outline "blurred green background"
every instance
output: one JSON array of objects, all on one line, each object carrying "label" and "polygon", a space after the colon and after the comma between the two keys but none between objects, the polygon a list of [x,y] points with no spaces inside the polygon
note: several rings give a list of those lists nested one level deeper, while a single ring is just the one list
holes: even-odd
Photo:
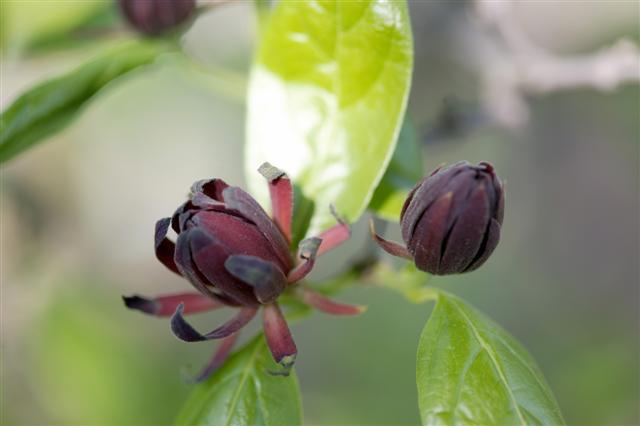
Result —
[{"label": "blurred green background", "polygon": [[[153,257],[152,232],[154,221],[169,214],[183,201],[193,180],[215,176],[241,185],[245,109],[241,98],[211,79],[168,61],[113,86],[67,130],[2,167],[1,217],[2,425],[170,425],[190,389],[182,377],[199,369],[216,344],[187,345],[172,337],[167,320],[145,317],[122,307],[121,294],[153,294],[184,290],[186,283],[164,269]],[[482,75],[462,59],[467,54],[463,29],[477,25],[472,2],[415,1],[410,3],[415,42],[415,71],[409,111],[424,141],[426,169],[463,159],[491,161],[507,183],[508,196],[501,244],[487,265],[471,274],[431,281],[465,298],[521,340],[540,364],[570,425],[634,425],[639,423],[639,281],[638,260],[640,87],[628,84],[606,93],[587,88],[527,97],[528,118],[514,127],[497,124],[469,126],[463,121],[447,128],[447,137],[433,137],[445,99],[457,98],[463,107],[483,102]],[[357,287],[340,298],[369,305],[369,312],[358,318],[335,318],[319,314],[292,326],[299,350],[297,366],[307,425],[418,425],[415,381],[415,355],[418,338],[432,306],[408,304],[400,295],[381,288]],[[3,2],[1,102],[4,107],[22,90],[38,80],[70,68],[96,51],[100,46],[73,42],[63,50],[35,50],[76,13],[94,20],[93,11],[82,11],[82,2]],[[565,53],[590,52],[624,36],[638,42],[638,2],[565,2],[560,10],[550,2],[521,2],[514,20],[548,50]],[[201,16],[184,38],[185,49],[205,67],[224,67],[241,82],[247,72],[257,37],[251,2],[238,2],[214,8]],[[328,276],[363,247],[368,237],[360,223],[350,244],[319,261],[317,276]],[[218,324],[225,312],[197,316],[196,326]],[[107,13],[102,21],[119,26],[117,16]],[[118,28],[113,37],[126,37],[126,29]]]}]

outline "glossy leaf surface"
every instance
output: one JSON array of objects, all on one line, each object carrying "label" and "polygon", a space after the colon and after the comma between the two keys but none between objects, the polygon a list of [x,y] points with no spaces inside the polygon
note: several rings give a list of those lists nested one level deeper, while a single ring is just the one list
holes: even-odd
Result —
[{"label": "glossy leaf surface", "polygon": [[421,336],[417,359],[417,380],[420,411],[423,425],[559,425],[564,424],[558,405],[535,362],[523,347],[495,323],[456,297],[440,292],[436,306]]},{"label": "glossy leaf surface", "polygon": [[352,2],[312,1],[279,1],[264,29],[261,45],[251,75],[248,98],[248,145],[245,152],[248,177],[252,192],[266,202],[264,183],[254,170],[265,160],[286,171],[307,197],[314,201],[316,207],[309,236],[336,223],[329,210],[329,204],[335,204],[338,212],[352,222],[364,211],[391,158],[403,120],[410,85],[412,66],[412,38],[406,2],[377,0]]},{"label": "glossy leaf surface", "polygon": [[269,426],[292,425],[302,425],[302,411],[297,379],[294,371],[287,377],[270,373],[283,370],[273,360],[262,334],[261,334],[227,360],[221,369],[212,375],[207,381],[196,386],[180,413],[175,424],[193,426],[197,425],[220,426],[262,425]]},{"label": "glossy leaf surface", "polygon": [[381,218],[392,221],[398,221],[402,207],[409,192],[423,176],[422,154],[416,136],[415,129],[409,120],[405,119],[392,159],[380,183],[376,189],[368,209]]},{"label": "glossy leaf surface", "polygon": [[165,46],[144,42],[132,42],[119,47],[62,76],[46,81],[27,91],[17,98],[0,116],[0,163],[4,162],[48,137],[53,135],[67,126],[92,99],[107,85],[118,78],[154,61],[158,55],[166,50]]}]

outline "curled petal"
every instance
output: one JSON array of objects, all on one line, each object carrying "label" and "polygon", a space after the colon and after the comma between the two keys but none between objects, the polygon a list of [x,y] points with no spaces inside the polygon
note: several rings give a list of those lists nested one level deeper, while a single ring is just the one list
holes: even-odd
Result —
[{"label": "curled petal", "polygon": [[171,218],[163,218],[156,222],[155,229],[155,240],[154,238],[155,253],[158,260],[169,269],[175,273],[180,274],[174,260],[175,244],[166,237],[168,229],[171,223]]},{"label": "curled petal", "polygon": [[171,316],[180,304],[184,304],[184,314],[191,314],[216,309],[225,305],[221,300],[212,298],[199,293],[181,293],[171,295],[163,296],[152,299],[143,298],[137,295],[131,296],[123,296],[123,301],[128,308],[140,311],[147,314],[162,317]]},{"label": "curled petal", "polygon": [[250,255],[233,255],[228,257],[224,264],[227,271],[234,276],[252,287],[255,295],[259,302],[265,304],[275,300],[285,289],[287,280],[284,274],[276,264]]},{"label": "curled petal", "polygon": [[375,242],[385,251],[390,254],[394,256],[401,257],[409,260],[413,259],[406,247],[398,243],[391,241],[385,239],[376,233],[375,228],[374,220],[370,220],[370,232]]},{"label": "curled petal", "polygon": [[280,230],[262,208],[248,193],[237,187],[229,187],[223,190],[223,195],[227,208],[234,210],[240,213],[247,219],[254,223],[273,247],[275,253],[286,268],[287,269],[292,267],[292,260],[289,253],[289,246],[283,234]]},{"label": "curled petal", "polygon": [[196,331],[183,317],[184,304],[180,304],[171,319],[171,328],[175,336],[184,341],[189,342],[193,342],[217,339],[224,338],[236,332],[246,325],[257,313],[257,308],[253,307],[247,307],[241,308],[237,314],[223,325],[208,333],[203,335]]},{"label": "curled petal", "polygon": [[191,198],[200,198],[201,196],[205,196],[214,201],[219,202],[223,202],[223,190],[230,186],[226,182],[221,179],[210,179],[206,180],[203,180],[196,182],[192,185],[191,192]]},{"label": "curled petal", "polygon": [[260,166],[259,171],[268,181],[271,201],[272,205],[272,215],[274,220],[281,230],[288,241],[291,242],[292,231],[293,199],[293,190],[291,182],[286,173],[268,163],[264,163]]},{"label": "curled petal", "polygon": [[214,373],[218,369],[222,366],[230,354],[239,334],[240,333],[234,333],[224,338],[218,347],[213,356],[194,381],[197,383],[204,381]]},{"label": "curled petal", "polygon": [[333,205],[330,205],[331,212],[338,222],[336,225],[320,234],[319,238],[322,240],[322,244],[321,244],[317,254],[318,256],[335,248],[350,238],[351,232],[350,226],[338,215]]},{"label": "curled petal", "polygon": [[334,315],[357,315],[366,311],[367,307],[360,305],[353,305],[336,302],[321,294],[312,290],[305,288],[302,292],[302,298],[303,302],[323,312]]},{"label": "curled petal", "polygon": [[279,374],[287,375],[294,363],[297,353],[297,349],[285,319],[276,303],[265,305],[263,312],[263,324],[266,340],[273,357],[276,362],[284,367],[285,371]]},{"label": "curled petal", "polygon": [[289,273],[287,278],[289,283],[294,283],[304,278],[312,269],[315,263],[315,260],[318,250],[322,243],[321,239],[316,237],[312,237],[301,241],[299,248],[299,255],[303,262],[301,263]]},{"label": "curled petal", "polygon": [[499,242],[501,226],[498,221],[492,218],[490,221],[489,225],[482,244],[479,251],[472,263],[466,268],[465,272],[473,271],[483,264],[493,252]]}]

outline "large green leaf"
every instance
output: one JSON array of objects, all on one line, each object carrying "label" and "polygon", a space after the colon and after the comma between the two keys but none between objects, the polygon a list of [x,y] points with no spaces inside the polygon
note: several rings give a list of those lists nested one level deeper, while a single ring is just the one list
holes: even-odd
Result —
[{"label": "large green leaf", "polygon": [[237,426],[252,425],[279,426],[284,425],[293,426],[302,424],[302,409],[297,379],[294,371],[287,377],[270,373],[282,369],[274,361],[261,334],[229,359],[219,371],[206,381],[195,388],[180,413],[176,422],[177,425]]},{"label": "large green leaf", "polygon": [[316,207],[311,229],[315,232],[336,223],[328,208],[332,202],[349,221],[356,220],[366,207],[387,166],[393,152],[405,112],[412,71],[412,39],[406,1],[373,0],[343,2],[302,0],[278,2],[262,33],[262,40],[251,75],[248,97],[248,142],[246,150],[246,167],[252,192],[262,199],[266,199],[265,184],[255,171],[262,162],[268,161],[280,168],[286,170]]},{"label": "large green leaf", "polygon": [[0,164],[62,129],[72,121],[89,101],[107,85],[118,78],[154,61],[159,54],[167,50],[167,45],[141,41],[128,43],[107,52],[100,57],[64,75],[47,81],[25,92],[12,103],[0,116]]},{"label": "large green leaf", "polygon": [[564,425],[558,405],[535,362],[523,347],[495,323],[454,296],[440,293],[436,306],[422,334],[419,344],[417,360],[417,380],[421,418],[424,425]]},{"label": "large green leaf", "polygon": [[414,128],[409,119],[405,119],[392,159],[380,183],[376,189],[368,208],[378,216],[391,221],[398,221],[402,207],[409,192],[423,176],[422,156]]}]

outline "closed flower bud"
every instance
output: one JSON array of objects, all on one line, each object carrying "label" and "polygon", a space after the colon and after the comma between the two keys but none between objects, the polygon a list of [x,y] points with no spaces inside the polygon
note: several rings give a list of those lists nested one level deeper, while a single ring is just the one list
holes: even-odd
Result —
[{"label": "closed flower bud", "polygon": [[401,212],[401,229],[406,248],[382,238],[374,233],[374,237],[383,249],[393,254],[413,260],[419,269],[437,275],[444,275],[468,272],[476,269],[486,261],[498,244],[504,211],[504,192],[502,184],[490,164],[482,162],[475,167],[467,162],[461,162],[443,169],[438,169],[424,179],[410,192]]},{"label": "closed flower bud", "polygon": [[196,0],[119,0],[120,7],[124,16],[127,20],[136,30],[148,35],[153,36],[161,34],[173,28],[186,21],[195,9],[196,4]]}]

